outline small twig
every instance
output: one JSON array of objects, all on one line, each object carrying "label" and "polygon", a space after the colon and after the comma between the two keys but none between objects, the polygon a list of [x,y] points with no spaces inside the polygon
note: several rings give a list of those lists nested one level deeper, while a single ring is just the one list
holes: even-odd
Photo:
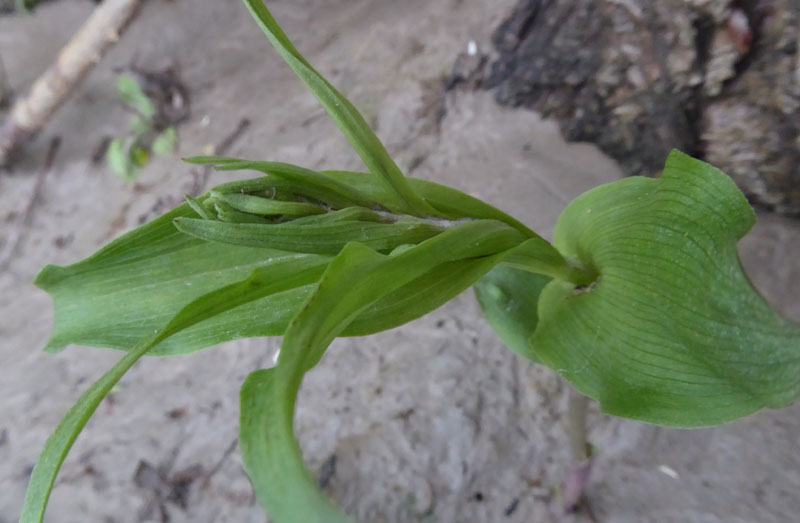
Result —
[{"label": "small twig", "polygon": [[238,444],[238,437],[231,442],[231,443],[221,457],[217,462],[204,476],[203,481],[200,486],[201,489],[206,489],[209,485],[212,478],[222,467],[224,463],[233,452]]},{"label": "small twig", "polygon": [[38,133],[47,123],[53,114],[79,84],[82,79],[95,65],[107,50],[114,44],[137,12],[141,4],[140,0],[105,0],[97,7],[89,18],[60,52],[56,60],[36,81],[27,94],[16,101],[7,119],[0,127],[0,166],[7,165],[14,152]]},{"label": "small twig", "polygon": [[3,60],[0,54],[0,109],[5,108],[9,100],[10,96],[10,89],[7,76],[5,69]]},{"label": "small twig", "polygon": [[111,137],[106,135],[100,140],[95,148],[90,160],[92,165],[98,165],[105,158],[110,144],[112,140]]},{"label": "small twig", "polygon": [[[239,139],[249,126],[251,122],[248,118],[242,118],[234,129],[219,142],[213,149],[212,155],[222,155]],[[194,180],[191,189],[187,192],[190,196],[195,197],[199,196],[204,190],[213,169],[211,166],[205,166],[199,170],[193,170]]]},{"label": "small twig", "polygon": [[47,174],[53,165],[54,159],[61,142],[60,137],[56,136],[51,141],[43,164],[35,178],[31,193],[24,207],[17,217],[2,252],[0,255],[0,270],[5,270],[8,266],[22,238],[22,234],[42,187]]}]

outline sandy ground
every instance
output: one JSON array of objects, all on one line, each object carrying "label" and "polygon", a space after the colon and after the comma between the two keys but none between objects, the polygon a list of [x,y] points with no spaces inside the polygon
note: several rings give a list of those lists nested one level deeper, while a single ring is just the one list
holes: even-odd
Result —
[{"label": "sandy ground", "polygon": [[[88,160],[102,135],[123,133],[128,118],[115,99],[113,68],[134,62],[148,67],[179,64],[193,95],[193,118],[181,130],[180,155],[195,154],[224,137],[244,115],[254,123],[231,152],[239,156],[293,162],[314,168],[359,168],[359,162],[316,104],[275,55],[238,1],[151,0],[122,42],[101,64],[13,173],[0,175],[0,238],[7,237],[12,218],[29,192],[49,135],[61,135],[64,142],[12,265],[0,277],[0,523],[17,520],[29,472],[48,434],[80,393],[119,358],[119,353],[74,347],[54,357],[42,353],[54,314],[48,297],[30,283],[42,265],[73,263],[178,200],[192,183],[192,170],[175,158],[156,160],[135,185],[127,185]],[[363,522],[548,522],[547,503],[569,460],[563,429],[566,388],[553,373],[511,355],[483,322],[470,291],[435,313],[395,331],[365,338],[338,340],[304,383],[296,423],[309,465],[323,477],[328,493]],[[564,145],[553,126],[531,113],[498,108],[487,93],[441,92],[441,80],[470,39],[486,50],[489,31],[512,4],[512,0],[287,0],[270,2],[275,14],[311,60],[362,109],[403,167],[421,177],[447,183],[482,197],[548,235],[564,205],[584,190],[618,178],[618,168],[589,145]],[[66,461],[52,497],[47,522],[262,522],[266,518],[254,501],[237,450],[225,455],[236,439],[239,387],[247,373],[270,363],[278,339],[240,341],[183,358],[149,359],[135,367],[98,411]],[[692,431],[671,430],[593,415],[590,435],[599,453],[589,495],[598,522],[789,522],[800,514],[800,405],[786,410],[763,412],[723,428]],[[34,18],[0,17],[0,49],[15,89],[29,84],[92,7],[88,1],[64,0],[43,7]],[[800,223],[763,215],[755,231],[742,244],[743,261],[761,290],[790,317],[800,321]]]}]

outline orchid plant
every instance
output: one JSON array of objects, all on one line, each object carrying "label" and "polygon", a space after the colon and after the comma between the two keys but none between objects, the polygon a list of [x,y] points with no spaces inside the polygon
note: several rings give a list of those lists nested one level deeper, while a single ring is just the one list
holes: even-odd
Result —
[{"label": "orchid plant", "polygon": [[241,388],[240,448],[256,496],[272,519],[279,522],[343,522],[351,520],[322,493],[305,466],[293,427],[295,404],[305,373],[317,364],[334,337],[366,335],[390,329],[427,314],[473,285],[485,317],[513,352],[551,368],[612,415],[665,426],[699,427],[723,424],[762,409],[789,406],[800,394],[800,327],[778,316],[754,289],[740,265],[735,243],[755,224],[755,214],[732,180],[715,168],[674,151],[659,179],[632,177],[590,190],[571,203],[559,218],[552,244],[504,212],[452,188],[404,176],[356,108],[311,66],[289,40],[261,0],[243,0],[273,46],[317,98],[363,160],[369,172],[314,171],[289,164],[218,157],[198,157],[187,160],[223,171],[252,170],[262,177],[224,184],[115,240],[84,261],[66,267],[46,266],[35,282],[55,300],[55,328],[47,350],[54,353],[72,343],[127,351],[117,364],[85,392],[51,435],[32,473],[21,519],[23,523],[41,522],[55,478],[75,439],[105,396],[141,357],[185,354],[241,337],[284,336],[276,367],[252,371]]}]

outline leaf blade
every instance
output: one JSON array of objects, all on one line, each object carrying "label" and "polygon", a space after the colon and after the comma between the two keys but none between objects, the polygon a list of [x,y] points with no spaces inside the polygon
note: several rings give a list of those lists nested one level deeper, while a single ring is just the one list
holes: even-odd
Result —
[{"label": "leaf blade", "polygon": [[402,199],[409,214],[420,216],[439,216],[438,212],[416,193],[375,134],[355,107],[312,67],[298,51],[277,23],[262,0],[243,0],[253,17],[274,47],[302,81],[317,98],[335,122],[372,173],[378,176]]},{"label": "leaf blade", "polygon": [[[294,435],[293,422],[294,405],[304,374],[317,363],[332,340],[344,330],[366,307],[405,285],[414,281],[438,265],[468,258],[485,258],[487,270],[499,261],[502,253],[520,242],[520,234],[504,224],[488,221],[466,223],[395,256],[384,256],[358,243],[348,244],[327,268],[314,294],[292,322],[285,335],[277,367],[265,373],[251,374],[242,392],[242,430],[240,437],[245,443],[243,454],[246,470],[252,479],[258,499],[274,520],[283,522],[328,521],[348,521],[322,494],[309,474],[305,470],[301,451]],[[259,383],[270,395],[270,401],[255,401],[251,392],[254,383]]]},{"label": "leaf blade", "polygon": [[674,151],[660,180],[630,178],[592,190],[573,202],[558,221],[555,244],[560,251],[596,269],[600,278],[583,290],[562,282],[551,282],[542,292],[538,308],[541,321],[530,342],[537,358],[560,373],[584,394],[600,401],[605,411],[613,415],[664,425],[687,427],[718,425],[750,414],[762,408],[784,406],[800,396],[800,328],[776,315],[751,285],[739,263],[735,242],[753,226],[755,215],[733,182],[720,171]]},{"label": "leaf blade", "polygon": [[41,523],[59,469],[76,439],[100,403],[122,377],[138,360],[159,343],[179,332],[218,314],[267,295],[290,289],[309,280],[314,280],[322,274],[327,261],[310,256],[298,256],[266,269],[257,269],[245,280],[227,286],[195,299],[180,310],[162,330],[138,343],[108,372],[87,390],[65,416],[48,440],[32,473],[22,511],[20,523]]},{"label": "leaf blade", "polygon": [[380,251],[388,251],[405,244],[416,244],[440,233],[442,229],[429,223],[414,221],[387,223],[360,221],[330,221],[309,225],[298,224],[294,221],[282,224],[231,223],[187,218],[176,218],[174,222],[179,231],[207,241],[292,252],[299,252],[328,255],[337,254],[348,242],[358,242]]},{"label": "leaf blade", "polygon": [[[37,278],[36,284],[53,297],[56,311],[54,331],[46,350],[56,353],[71,344],[127,350],[149,334],[164,327],[169,319],[193,299],[247,277],[253,270],[297,255],[273,250],[217,244],[194,239],[177,231],[172,224],[174,217],[197,217],[188,205],[183,204],[166,215],[119,238],[82,262],[66,267],[47,266]],[[151,354],[158,355],[182,354],[241,337],[282,335],[290,318],[303,302],[309,290],[308,285],[267,297],[257,302],[217,316],[213,319],[185,330],[160,344]]]}]

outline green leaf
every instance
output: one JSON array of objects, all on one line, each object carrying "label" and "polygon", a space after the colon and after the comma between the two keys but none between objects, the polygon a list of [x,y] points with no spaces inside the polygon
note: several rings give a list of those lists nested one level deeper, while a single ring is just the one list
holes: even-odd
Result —
[{"label": "green leaf", "polygon": [[131,161],[131,143],[123,139],[117,138],[111,141],[107,150],[106,155],[107,162],[113,173],[128,182],[133,181],[139,176],[140,168]]},{"label": "green leaf", "polygon": [[294,46],[267,9],[262,0],[243,0],[271,43],[297,75],[317,98],[340,129],[371,172],[379,177],[404,203],[403,213],[419,216],[439,216],[437,210],[430,206],[409,184],[406,178],[392,159],[378,138],[355,107],[312,67]]},{"label": "green leaf", "polygon": [[178,141],[177,130],[173,127],[169,127],[160,133],[154,140],[151,146],[151,149],[154,154],[165,156],[174,153],[177,147]]},{"label": "green leaf", "polygon": [[579,262],[566,258],[552,245],[540,237],[533,237],[508,252],[504,258],[503,264],[516,268],[551,277],[580,286],[589,285],[598,277],[594,269],[583,265]]},{"label": "green leaf", "polygon": [[170,337],[207,319],[270,295],[293,289],[320,277],[328,261],[309,255],[296,255],[291,258],[257,269],[246,279],[197,298],[180,310],[163,329],[146,338],[129,351],[113,368],[87,390],[67,414],[48,440],[32,473],[20,520],[21,523],[38,523],[42,521],[50,493],[61,465],[77,437],[102,400],[133,364],[154,347]]},{"label": "green leaf", "polygon": [[[294,253],[208,242],[193,238],[177,231],[171,221],[178,217],[197,217],[186,203],[167,214],[117,239],[88,259],[68,267],[47,266],[38,277],[35,283],[53,296],[56,311],[54,332],[46,349],[54,353],[71,344],[127,350],[149,334],[163,327],[185,305],[198,297],[247,277],[253,270],[296,257]],[[185,330],[160,344],[151,353],[158,355],[183,354],[234,339],[255,336],[282,335],[289,320],[305,300],[310,288],[306,285],[243,306]]]},{"label": "green leaf", "polygon": [[136,80],[130,75],[122,74],[118,80],[118,92],[123,103],[134,109],[140,115],[147,120],[151,121],[155,115],[155,106],[148,96],[144,93]]},{"label": "green leaf", "polygon": [[[232,158],[199,156],[185,159],[189,163],[214,166],[218,170],[229,170],[250,169],[280,177],[297,185],[281,184],[269,176],[261,178],[227,183],[214,188],[212,193],[227,194],[236,194],[278,189],[297,192],[331,204],[338,208],[356,205],[371,208],[381,207],[402,214],[403,201],[375,177],[367,173],[343,171],[324,171],[319,173],[292,165],[274,162],[254,162]],[[428,181],[411,178],[406,178],[409,184],[448,219],[453,220],[464,218],[497,220],[506,223],[530,237],[540,237],[517,220],[485,202],[450,187]],[[333,192],[338,195],[344,204],[332,202],[325,197]],[[309,182],[313,182],[314,193],[307,192],[313,188]]]},{"label": "green leaf", "polygon": [[493,269],[475,284],[474,289],[477,300],[487,321],[505,344],[515,353],[538,363],[536,355],[529,341],[537,327],[539,319],[538,310],[538,301],[543,288],[551,281],[550,277],[501,264]]},{"label": "green leaf", "polygon": [[145,148],[137,144],[133,144],[129,149],[130,163],[136,170],[137,175],[142,167],[146,166],[149,161],[150,157],[149,151]]},{"label": "green leaf", "polygon": [[[244,278],[254,268],[294,255],[286,252],[203,241],[183,234],[175,229],[172,220],[181,217],[199,217],[186,203],[173,211],[119,238],[88,259],[68,267],[47,266],[35,282],[54,297],[56,326],[46,349],[51,352],[61,351],[69,344],[127,350],[149,334],[163,327],[171,316],[192,299]],[[219,315],[176,334],[154,348],[149,354],[162,356],[185,354],[239,338],[283,335],[289,323],[313,289],[313,283],[267,297]],[[465,289],[479,277],[481,269],[478,262],[470,261],[434,268],[414,282],[380,300],[363,311],[344,333],[349,336],[366,335],[396,327],[434,310]],[[365,218],[365,210],[348,209],[332,214],[351,219]],[[196,209],[205,210],[206,197],[190,200]]]},{"label": "green leaf", "polygon": [[229,205],[233,208],[242,212],[259,215],[268,216],[282,215],[287,216],[305,216],[315,214],[322,214],[326,212],[325,209],[311,203],[279,201],[245,194],[220,194],[216,195],[212,194],[212,198],[222,201]]},{"label": "green leaf", "polygon": [[775,314],[752,286],[741,268],[735,244],[754,224],[755,214],[733,182],[717,169],[677,152],[671,153],[661,179],[630,178],[589,191],[570,205],[560,217],[555,234],[555,246],[565,255],[574,257],[599,275],[594,283],[583,287],[553,280],[542,292],[538,308],[540,322],[531,341],[535,357],[567,378],[580,392],[599,401],[606,413],[662,425],[694,427],[722,424],[767,407],[778,408],[792,403],[800,394],[800,328]]},{"label": "green leaf", "polygon": [[[455,220],[464,218],[473,219],[487,219],[500,221],[509,225],[524,234],[531,237],[540,237],[536,233],[517,220],[496,208],[476,198],[455,189],[429,181],[412,178],[407,178],[410,185],[448,219]],[[392,209],[399,206],[396,196],[375,180],[375,177],[365,173],[342,171],[325,171],[321,173],[359,191],[387,208]]]},{"label": "green leaf", "polygon": [[328,267],[315,292],[292,322],[285,336],[277,366],[274,370],[252,374],[243,388],[240,439],[244,462],[258,498],[272,519],[283,522],[347,521],[322,494],[310,474],[305,471],[301,452],[293,432],[293,412],[297,394],[304,374],[318,363],[328,345],[369,305],[423,276],[436,266],[461,260],[482,259],[484,272],[498,262],[505,251],[519,243],[521,235],[506,225],[496,221],[474,221],[449,230],[417,246],[392,256],[384,256],[358,243],[348,244]]},{"label": "green leaf", "polygon": [[181,217],[174,220],[175,226],[182,232],[205,240],[256,247],[264,247],[278,250],[319,254],[336,254],[349,242],[359,242],[379,251],[386,252],[404,244],[416,244],[441,232],[442,228],[430,223],[413,220],[403,220],[393,223],[348,220],[306,224],[297,224],[297,220],[278,224],[231,223]]},{"label": "green leaf", "polygon": [[471,286],[498,261],[492,258],[483,258],[441,264],[419,278],[388,294],[363,310],[355,320],[347,326],[342,336],[357,336],[371,334],[391,329],[421,317],[443,305]]},{"label": "green leaf", "polygon": [[260,504],[267,509],[272,520],[280,522],[315,523],[347,523],[352,522],[315,487],[315,482],[303,465],[301,451],[292,434],[277,434],[272,427],[285,426],[276,417],[275,401],[288,401],[277,394],[275,383],[275,369],[263,369],[249,374],[242,387],[240,395],[240,420],[239,443],[246,471]]},{"label": "green leaf", "polygon": [[220,171],[251,170],[271,175],[260,179],[235,182],[215,187],[214,192],[224,194],[232,194],[277,189],[305,195],[327,203],[337,208],[356,206],[371,208],[379,207],[378,203],[356,189],[317,172],[294,165],[278,162],[252,161],[221,157],[194,157],[185,159],[189,163],[200,165],[210,165]]}]

